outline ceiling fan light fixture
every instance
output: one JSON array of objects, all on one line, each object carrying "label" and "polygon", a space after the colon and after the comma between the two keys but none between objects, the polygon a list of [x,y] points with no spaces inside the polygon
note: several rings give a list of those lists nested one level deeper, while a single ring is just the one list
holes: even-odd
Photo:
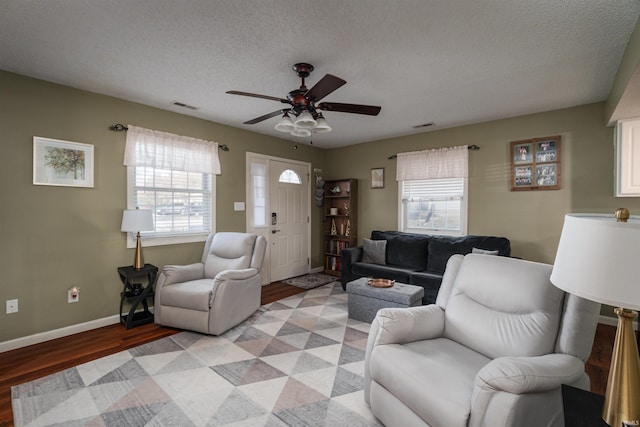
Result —
[{"label": "ceiling fan light fixture", "polygon": [[322,115],[323,114],[319,114],[317,119],[316,122],[316,126],[313,130],[318,133],[326,133],[331,131],[332,129]]},{"label": "ceiling fan light fixture", "polygon": [[317,123],[316,122],[313,118],[313,117],[309,112],[305,110],[298,116],[294,123],[298,128],[302,128],[311,129],[315,127]]},{"label": "ceiling fan light fixture", "polygon": [[275,129],[281,132],[291,132],[295,130],[296,130],[296,126],[291,119],[287,113],[286,112],[283,116],[275,126]]},{"label": "ceiling fan light fixture", "polygon": [[311,130],[306,128],[296,128],[295,130],[291,131],[291,135],[298,137],[306,137],[311,136]]}]

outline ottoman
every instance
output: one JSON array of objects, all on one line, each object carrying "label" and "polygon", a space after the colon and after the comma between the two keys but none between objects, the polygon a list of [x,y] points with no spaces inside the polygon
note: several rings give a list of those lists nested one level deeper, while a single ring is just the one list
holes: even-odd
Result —
[{"label": "ottoman", "polygon": [[424,288],[417,286],[400,283],[396,282],[393,287],[387,288],[377,288],[368,285],[368,278],[363,277],[347,283],[346,288],[348,295],[348,317],[357,320],[369,323],[373,321],[378,310],[382,308],[399,307],[409,307],[422,305],[422,298],[424,294]]}]

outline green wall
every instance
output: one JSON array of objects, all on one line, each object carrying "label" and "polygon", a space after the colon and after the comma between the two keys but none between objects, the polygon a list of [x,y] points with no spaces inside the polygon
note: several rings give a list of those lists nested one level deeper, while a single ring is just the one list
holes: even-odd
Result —
[{"label": "green wall", "polygon": [[[605,127],[604,102],[578,107],[395,138],[328,151],[326,169],[332,177],[349,177],[359,179],[359,210],[367,214],[359,216],[358,235],[360,241],[375,229],[397,229],[397,202],[396,161],[387,159],[391,154],[434,148],[476,144],[481,150],[469,152],[469,234],[506,236],[511,242],[513,256],[553,264],[565,214],[571,212],[613,213],[617,207],[628,207],[634,215],[640,214],[640,198],[613,198],[614,178],[614,128]],[[561,134],[561,179],[562,189],[553,191],[533,191],[511,192],[509,186],[510,142],[520,140]],[[385,167],[385,189],[370,189],[370,168]],[[603,314],[614,317],[610,307],[603,307]]]},{"label": "green wall", "polygon": [[[561,110],[377,141],[333,150],[320,150],[299,142],[296,151],[293,143],[174,113],[0,71],[0,124],[2,149],[0,227],[0,302],[18,297],[20,313],[7,315],[0,309],[0,342],[117,314],[121,285],[115,268],[132,263],[133,249],[126,249],[125,235],[119,231],[122,211],[126,205],[126,171],[122,163],[125,135],[108,130],[113,123],[126,123],[215,141],[229,145],[231,152],[220,152],[222,174],[217,179],[217,231],[244,231],[245,213],[233,211],[233,202],[245,200],[245,155],[247,151],[310,162],[313,168],[322,168],[324,179],[359,178],[359,238],[368,237],[373,229],[397,229],[397,185],[395,181],[395,162],[387,157],[400,152],[469,144],[480,145],[480,151],[470,151],[469,234],[501,235],[511,239],[513,256],[549,263],[553,262],[565,212],[613,212],[618,206],[626,206],[635,214],[640,213],[640,198],[617,199],[613,197],[613,129],[605,126],[605,103],[599,103]],[[40,136],[95,145],[95,189],[38,186],[32,186],[32,136]],[[509,147],[510,141],[561,134],[562,138],[562,190],[509,192]],[[202,243],[145,248],[145,260],[156,265],[190,263],[200,258]],[[322,266],[321,209],[312,204],[312,266]],[[370,169],[385,167],[385,188],[370,190]],[[67,304],[65,291],[73,285],[81,286],[80,303]]]},{"label": "green wall", "polygon": [[[233,201],[245,201],[245,155],[247,151],[312,163],[312,168],[324,168],[325,151],[299,142],[294,150],[294,143],[175,113],[0,71],[0,147],[3,161],[0,170],[0,303],[0,342],[118,314],[121,284],[115,268],[133,263],[134,249],[126,249],[126,235],[120,231],[122,211],[126,206],[126,168],[122,165],[126,133],[109,131],[109,126],[120,122],[215,141],[229,146],[230,152],[220,151],[222,174],[217,177],[217,231],[245,231],[245,213],[233,211]],[[95,152],[95,188],[32,186],[33,136],[93,144]],[[200,259],[203,243],[144,248],[145,261],[156,265],[192,263]],[[312,206],[312,266],[323,266],[320,233],[321,209]],[[67,304],[67,289],[74,285],[80,286],[80,302]],[[5,315],[4,300],[19,299],[19,313]]]},{"label": "green wall", "polygon": [[[326,168],[331,176],[347,176],[359,179],[359,210],[367,213],[359,218],[358,238],[368,237],[373,229],[396,229],[398,216],[397,208],[398,188],[395,180],[396,160],[387,158],[392,154],[434,148],[476,144],[481,150],[469,152],[469,234],[508,236],[512,243],[512,255],[530,260],[549,263],[553,263],[565,213],[573,212],[590,212],[613,213],[618,206],[626,206],[635,214],[640,214],[640,198],[613,198],[614,129],[604,126],[604,102],[578,107],[395,138],[330,150],[327,155]],[[510,192],[510,163],[509,150],[511,141],[554,135],[562,135],[561,156],[561,189],[552,191],[530,191]],[[370,189],[370,168],[385,167],[385,189]]]}]

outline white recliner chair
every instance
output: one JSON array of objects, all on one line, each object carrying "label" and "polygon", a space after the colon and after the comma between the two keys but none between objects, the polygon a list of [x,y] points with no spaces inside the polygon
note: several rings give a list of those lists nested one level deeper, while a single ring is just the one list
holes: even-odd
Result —
[{"label": "white recliner chair", "polygon": [[435,304],[404,309],[381,309],[371,325],[365,357],[365,397],[375,416],[387,426],[476,427],[535,427],[564,425],[561,391],[562,383],[589,389],[589,379],[585,372],[585,363],[592,348],[600,305],[563,292],[550,283],[551,265],[488,255],[471,254],[451,256]]},{"label": "white recliner chair", "polygon": [[162,325],[216,335],[223,333],[247,318],[259,308],[261,299],[261,283],[260,272],[266,249],[265,237],[251,234],[231,232],[221,232],[209,235],[205,243],[201,262],[183,266],[175,265],[165,265],[157,281],[154,305],[155,322]]}]

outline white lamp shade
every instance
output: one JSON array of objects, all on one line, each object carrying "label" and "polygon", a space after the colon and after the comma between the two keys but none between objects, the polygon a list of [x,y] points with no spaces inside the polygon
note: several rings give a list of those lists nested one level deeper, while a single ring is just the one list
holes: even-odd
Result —
[{"label": "white lamp shade", "polygon": [[567,292],[589,300],[627,309],[640,310],[640,260],[638,253],[640,242],[640,217],[633,216],[626,222],[616,222],[616,218],[612,215],[584,214],[570,214],[566,215],[550,281],[557,287]]},{"label": "white lamp shade", "polygon": [[296,126],[288,115],[284,115],[277,124],[276,123],[275,129],[282,132],[290,132],[296,129]]},{"label": "white lamp shade", "polygon": [[325,117],[319,117],[316,122],[318,122],[316,126],[313,130],[318,133],[323,133],[330,132],[332,129],[328,124],[324,118]]},{"label": "white lamp shade", "polygon": [[310,129],[316,126],[316,122],[308,111],[303,111],[297,118],[295,121],[295,124],[297,127]]},{"label": "white lamp shade", "polygon": [[307,137],[311,135],[311,131],[310,129],[300,128],[296,128],[295,130],[291,131],[291,135],[299,137]]},{"label": "white lamp shade", "polygon": [[151,210],[132,209],[123,211],[121,227],[121,232],[129,232],[150,231],[154,230],[153,216]]}]

